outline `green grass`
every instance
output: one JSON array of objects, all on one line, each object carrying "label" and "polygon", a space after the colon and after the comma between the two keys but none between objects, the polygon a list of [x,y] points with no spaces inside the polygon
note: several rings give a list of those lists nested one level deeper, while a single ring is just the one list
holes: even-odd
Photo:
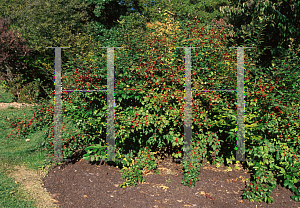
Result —
[{"label": "green grass", "polygon": [[3,207],[37,207],[35,206],[34,206],[34,202],[27,199],[28,197],[25,192],[20,192],[20,187],[17,183],[16,185],[13,179],[8,177],[4,174],[5,170],[1,167],[0,168],[0,206]]},{"label": "green grass", "polygon": [[11,94],[5,92],[5,91],[1,86],[0,84],[0,103],[7,103],[14,102],[14,96]]},{"label": "green grass", "polygon": [[[7,174],[13,171],[14,166],[19,164],[24,163],[30,164],[31,167],[36,167],[41,164],[42,158],[38,152],[34,150],[34,145],[38,141],[36,140],[32,143],[25,144],[25,139],[7,139],[8,134],[12,132],[12,129],[8,129],[8,122],[7,118],[20,117],[24,117],[21,110],[9,109],[0,109],[0,128],[2,133],[0,136],[0,196],[0,207],[34,207],[34,201],[31,201],[28,194],[22,190],[19,184],[15,183],[14,179],[7,176]],[[0,92],[0,102],[13,102],[13,96],[6,93],[1,89]]]},{"label": "green grass", "polygon": [[[51,165],[50,163],[46,164],[44,162],[46,158],[46,152],[38,146],[43,142],[43,134],[47,134],[47,125],[40,130],[25,136],[6,138],[10,133],[14,132],[15,129],[9,129],[9,121],[15,118],[25,118],[22,109],[8,109],[0,109],[0,184],[0,208],[5,207],[34,207],[34,201],[30,200],[30,196],[15,182],[13,178],[8,177],[8,174],[14,171],[14,167],[17,166],[22,165],[33,171],[41,172],[41,169],[47,168]],[[0,102],[12,102],[12,96],[7,94],[0,87],[0,94],[2,98]],[[33,116],[33,112],[28,108],[23,108],[26,117],[29,121]],[[66,127],[72,131],[76,131],[73,124],[66,124]],[[67,123],[67,121],[64,117],[62,122]],[[25,141],[26,139],[30,139],[30,141]]]}]

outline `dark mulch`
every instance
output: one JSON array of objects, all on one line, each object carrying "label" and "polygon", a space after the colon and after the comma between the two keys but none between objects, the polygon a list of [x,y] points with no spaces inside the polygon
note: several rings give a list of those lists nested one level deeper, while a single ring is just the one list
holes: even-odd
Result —
[{"label": "dark mulch", "polygon": [[167,155],[164,159],[157,160],[159,171],[159,175],[149,172],[144,174],[145,180],[145,184],[139,184],[135,187],[120,188],[119,185],[126,180],[121,178],[120,169],[102,162],[93,163],[80,159],[82,152],[70,161],[57,166],[53,166],[49,172],[48,176],[42,179],[44,188],[49,192],[54,199],[58,201],[58,205],[65,208],[89,207],[90,208],[133,207],[146,208],[155,207],[159,208],[168,207],[196,207],[207,208],[242,207],[249,208],[264,207],[281,208],[285,207],[294,208],[300,208],[300,202],[296,202],[291,199],[292,192],[278,184],[276,189],[272,192],[272,196],[275,202],[268,204],[264,202],[252,202],[242,198],[242,190],[245,186],[245,179],[250,177],[250,173],[247,173],[246,166],[239,165],[240,170],[235,170],[233,167],[238,165],[229,165],[233,171],[226,171],[224,164],[218,168],[209,164],[200,168],[200,181],[197,182],[195,187],[190,188],[181,184],[183,173],[178,162],[173,162],[172,157]]}]

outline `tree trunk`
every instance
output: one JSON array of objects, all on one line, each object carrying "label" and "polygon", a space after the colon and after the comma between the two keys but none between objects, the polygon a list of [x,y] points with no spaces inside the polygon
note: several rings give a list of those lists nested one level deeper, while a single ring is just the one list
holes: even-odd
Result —
[{"label": "tree trunk", "polygon": [[11,67],[7,65],[5,65],[7,72],[7,76],[9,80],[10,84],[13,80],[13,77],[11,69]]}]

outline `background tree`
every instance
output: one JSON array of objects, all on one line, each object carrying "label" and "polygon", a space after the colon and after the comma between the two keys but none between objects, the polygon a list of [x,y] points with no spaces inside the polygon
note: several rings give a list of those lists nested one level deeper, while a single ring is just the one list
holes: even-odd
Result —
[{"label": "background tree", "polygon": [[[83,42],[77,39],[87,40],[89,36],[87,30],[89,22],[87,9],[88,5],[81,0],[70,1],[60,0],[48,0],[44,1],[36,0],[27,0],[23,1],[17,0],[7,1],[9,0],[4,0],[0,2],[0,16],[5,17],[10,19],[10,24],[9,29],[13,29],[19,33],[26,41],[26,45],[31,49],[32,56],[22,57],[17,60],[24,63],[28,66],[27,69],[20,68],[20,73],[24,75],[24,82],[28,83],[33,81],[36,79],[40,79],[44,84],[40,83],[40,89],[43,93],[42,96],[46,96],[47,87],[53,91],[54,87],[54,82],[53,78],[54,70],[54,49],[47,49],[48,46],[70,46],[71,48],[62,50],[62,54],[63,64],[67,62],[70,56],[83,51],[87,53],[88,40],[83,45]],[[78,38],[77,34],[81,34],[81,38]]]},{"label": "background tree", "polygon": [[[230,1],[226,0],[209,1],[193,0],[160,0],[156,1],[144,0],[136,0],[138,1],[126,0],[119,1],[113,0],[104,1],[92,0],[85,0],[89,5],[89,14],[93,17],[91,21],[93,37],[104,45],[105,44],[110,45],[110,43],[115,43],[119,34],[115,32],[120,24],[119,22],[123,22],[122,27],[129,26],[128,32],[134,34],[134,28],[139,30],[139,32],[146,32],[147,23],[153,23],[157,21],[163,23],[165,22],[165,17],[164,15],[165,11],[176,21],[189,21],[200,20],[200,24],[207,25],[214,19],[218,20],[225,16],[219,9],[222,6],[230,5]],[[133,25],[128,25],[129,22]],[[110,19],[110,21],[106,20]]]},{"label": "background tree", "polygon": [[61,0],[48,0],[44,1],[36,0],[26,0],[25,1],[16,0],[11,1],[5,0],[1,2],[1,16],[5,16],[10,17],[12,28],[17,29],[28,42],[29,47],[40,52],[47,51],[46,46],[62,46],[67,43],[70,30],[74,34],[78,31],[84,31],[87,25],[81,24],[88,20],[88,13],[85,9],[87,8],[87,4],[80,0],[71,1]]},{"label": "background tree", "polygon": [[[220,9],[228,17],[229,23],[233,25],[236,33],[235,37],[232,39],[230,44],[245,45],[256,45],[258,35],[265,40],[257,45],[257,53],[260,53],[258,66],[259,64],[267,68],[272,65],[272,59],[283,57],[290,46],[294,45],[298,47],[299,43],[300,31],[299,32],[300,21],[298,17],[300,16],[299,1],[293,0],[287,1],[267,0],[269,1],[253,0],[233,0],[231,6],[226,6]],[[263,30],[258,34],[257,33],[261,29]]]},{"label": "background tree", "polygon": [[26,74],[24,78],[26,82],[31,82],[36,79],[43,80],[43,96],[46,96],[47,87],[53,91],[54,85],[53,79],[54,69],[53,64],[54,54],[54,50],[45,48],[49,46],[69,46],[72,48],[62,49],[62,55],[63,69],[72,58],[76,58],[80,54],[88,63],[90,60],[89,56],[97,51],[91,52],[90,44],[92,40],[97,45],[97,39],[103,40],[103,43],[108,40],[113,40],[116,38],[111,34],[117,34],[117,32],[113,33],[113,27],[117,24],[117,20],[120,15],[125,15],[129,14],[131,10],[122,4],[115,0],[105,1],[81,0],[68,1],[64,0],[48,0],[44,1],[38,0],[27,0],[23,1],[17,0],[4,0],[0,2],[0,16],[10,18],[11,22],[10,28],[19,32],[27,41],[27,45],[32,51],[32,56],[24,58],[18,60],[27,64],[29,68],[21,73]]},{"label": "background tree", "polygon": [[159,0],[155,1],[143,0],[135,1],[132,5],[133,11],[139,12],[142,15],[146,17],[148,22],[151,20],[156,20],[160,21],[163,16],[163,10],[170,11],[171,16],[178,20],[188,20],[186,19],[192,20],[195,18],[201,22],[199,23],[209,23],[214,19],[218,19],[224,16],[220,11],[218,7],[223,6],[230,5],[230,1],[226,0],[207,1],[199,0]]},{"label": "background tree", "polygon": [[20,68],[26,68],[27,66],[23,63],[18,61],[19,56],[26,56],[30,55],[29,48],[25,45],[27,41],[23,38],[19,36],[21,35],[16,31],[8,31],[10,19],[0,18],[0,72],[5,78],[5,73],[10,83],[12,82],[13,78],[13,74],[14,74],[18,73]]}]

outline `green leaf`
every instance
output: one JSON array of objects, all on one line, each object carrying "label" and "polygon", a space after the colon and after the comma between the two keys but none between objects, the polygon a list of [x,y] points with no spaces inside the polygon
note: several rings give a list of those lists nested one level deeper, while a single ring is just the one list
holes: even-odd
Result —
[{"label": "green leaf", "polygon": [[85,152],[86,151],[90,150],[94,148],[93,146],[89,146],[85,148]]},{"label": "green leaf", "polygon": [[99,149],[96,148],[92,149],[92,153],[93,151],[94,153],[98,151],[97,150]]},{"label": "green leaf", "polygon": [[84,160],[88,160],[91,156],[88,154],[84,154],[83,157]]}]

